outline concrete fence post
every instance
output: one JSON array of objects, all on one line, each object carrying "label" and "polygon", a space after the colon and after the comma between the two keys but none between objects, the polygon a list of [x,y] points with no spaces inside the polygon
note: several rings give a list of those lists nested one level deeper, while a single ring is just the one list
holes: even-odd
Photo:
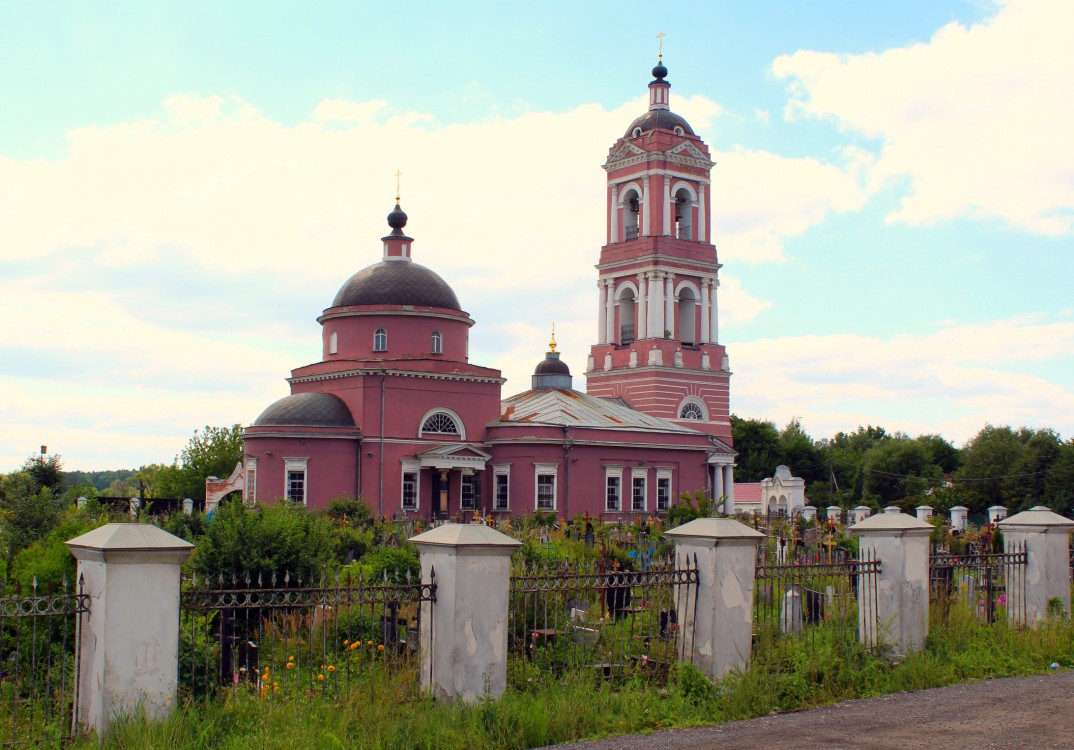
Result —
[{"label": "concrete fence post", "polygon": [[732,519],[724,518],[699,518],[664,533],[674,541],[677,560],[697,558],[699,580],[696,593],[696,607],[692,617],[686,610],[685,596],[680,599],[679,621],[684,642],[684,651],[696,666],[714,680],[721,679],[734,669],[746,667],[750,659],[753,635],[753,604],[757,547],[764,538],[763,534]]},{"label": "concrete fence post", "polygon": [[[859,579],[859,625],[862,642],[869,646],[877,645],[878,640],[891,648],[893,654],[901,656],[922,648],[928,635],[929,621],[929,537],[933,530],[931,525],[907,514],[886,512],[869,517],[849,528],[860,538],[859,548],[862,560],[875,559],[880,563],[880,572],[876,579],[875,594],[865,575]],[[865,618],[877,617],[878,628]]]},{"label": "concrete fence post", "polygon": [[423,690],[431,690],[439,701],[458,700],[473,704],[486,696],[497,697],[505,691],[508,638],[511,556],[521,543],[487,525],[448,523],[409,539],[419,548],[422,580],[428,580],[435,570],[436,602],[422,602],[420,644],[422,662],[421,683]]},{"label": "concrete fence post", "polygon": [[78,573],[84,580],[84,592],[90,596],[90,613],[83,619],[79,634],[79,691],[78,722],[103,736],[113,719],[143,709],[150,718],[162,718],[175,704],[178,673],[180,567],[194,546],[152,525],[129,523],[111,523],[65,542],[78,562]]},{"label": "concrete fence post", "polygon": [[999,521],[997,526],[1002,530],[1006,552],[1013,552],[1024,545],[1027,553],[1024,587],[1016,583],[1008,586],[1008,610],[1013,618],[1020,620],[1024,617],[1024,625],[1035,626],[1049,616],[1049,603],[1055,600],[1068,616],[1071,610],[1070,583],[1069,535],[1074,529],[1074,522],[1053,512],[1045,506],[1037,506]]}]

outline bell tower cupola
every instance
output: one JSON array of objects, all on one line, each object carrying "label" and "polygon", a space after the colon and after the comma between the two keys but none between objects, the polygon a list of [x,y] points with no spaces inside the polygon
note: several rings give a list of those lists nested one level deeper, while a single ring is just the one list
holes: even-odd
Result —
[{"label": "bell tower cupola", "polygon": [[586,373],[588,394],[624,400],[631,408],[704,431],[730,443],[728,396],[730,374],[726,352],[720,341],[717,297],[720,265],[711,237],[711,174],[714,164],[709,149],[685,119],[671,110],[669,74],[660,54],[649,84],[649,106],[611,147],[604,168],[607,174],[607,234],[598,265],[598,306],[597,343],[592,347]]}]

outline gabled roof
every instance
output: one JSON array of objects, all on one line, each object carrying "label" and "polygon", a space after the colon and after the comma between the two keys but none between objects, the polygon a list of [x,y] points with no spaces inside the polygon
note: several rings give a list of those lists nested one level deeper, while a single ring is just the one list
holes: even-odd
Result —
[{"label": "gabled roof", "polygon": [[736,482],[734,485],[734,498],[736,503],[761,503],[762,499],[762,487],[760,482],[754,482],[744,483]]},{"label": "gabled roof", "polygon": [[595,397],[574,390],[557,388],[530,390],[503,400],[499,420],[489,423],[490,427],[502,425],[526,424],[632,430],[684,434],[702,434],[695,430],[633,410],[619,401]]}]

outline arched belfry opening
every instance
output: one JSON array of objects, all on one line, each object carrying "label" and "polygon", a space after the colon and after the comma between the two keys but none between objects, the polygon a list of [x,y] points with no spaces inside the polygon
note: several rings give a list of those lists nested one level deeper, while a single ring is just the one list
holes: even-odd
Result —
[{"label": "arched belfry opening", "polygon": [[637,339],[637,302],[633,288],[625,287],[620,291],[617,302],[619,323],[618,330],[618,344],[623,345],[631,343]]},{"label": "arched belfry opening", "polygon": [[689,191],[684,187],[680,187],[674,195],[674,203],[675,237],[679,239],[688,240],[694,239],[693,227],[694,227],[693,217],[695,213],[696,201]]},{"label": "arched belfry opening", "polygon": [[696,321],[697,317],[698,300],[692,287],[683,285],[678,294],[676,316],[678,328],[678,339],[685,344],[693,344],[697,343]]},{"label": "arched belfry opening", "polygon": [[623,227],[623,241],[637,240],[640,235],[640,222],[641,196],[635,188],[630,188],[623,194],[621,215]]}]

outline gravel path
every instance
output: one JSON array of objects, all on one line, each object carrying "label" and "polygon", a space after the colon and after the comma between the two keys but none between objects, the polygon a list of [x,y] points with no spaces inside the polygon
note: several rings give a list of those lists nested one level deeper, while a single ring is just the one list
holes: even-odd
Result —
[{"label": "gravel path", "polygon": [[556,746],[565,750],[736,750],[754,749],[811,750],[818,748],[853,748],[857,750],[982,750],[1019,748],[1040,749],[1053,748],[1074,749],[1074,670],[1027,677],[999,679],[868,699],[850,701],[816,709],[706,727],[672,730]]}]

